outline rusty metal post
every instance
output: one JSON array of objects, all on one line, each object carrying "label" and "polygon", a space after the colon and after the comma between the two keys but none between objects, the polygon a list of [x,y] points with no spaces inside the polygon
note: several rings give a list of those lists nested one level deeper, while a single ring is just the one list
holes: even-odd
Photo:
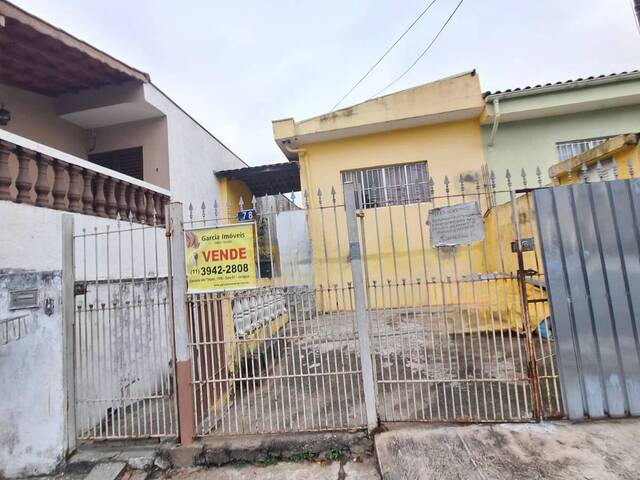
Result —
[{"label": "rusty metal post", "polygon": [[532,412],[535,419],[539,422],[542,420],[542,405],[535,347],[532,336],[530,320],[526,282],[527,273],[525,269],[519,221],[519,214],[514,191],[510,188],[510,194],[512,209],[512,216],[516,239],[516,245],[515,252],[517,256],[518,264],[517,278],[519,287],[523,320],[523,325],[525,332],[527,349],[529,364],[528,372],[530,380],[532,403]]},{"label": "rusty metal post", "polygon": [[188,346],[187,305],[186,299],[187,287],[185,257],[185,248],[183,230],[183,207],[181,202],[173,202],[166,206],[166,233],[168,241],[169,263],[169,281],[171,304],[171,310],[174,333],[174,349],[178,414],[178,425],[179,439],[182,445],[187,446],[192,444],[194,432],[193,390],[191,385],[192,369],[190,354]]}]

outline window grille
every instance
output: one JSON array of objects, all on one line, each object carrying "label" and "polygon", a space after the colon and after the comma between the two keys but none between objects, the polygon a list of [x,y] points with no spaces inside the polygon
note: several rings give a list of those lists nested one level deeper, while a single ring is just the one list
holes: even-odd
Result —
[{"label": "window grille", "polygon": [[592,149],[608,140],[608,137],[603,137],[601,138],[587,139],[556,143],[556,150],[559,161],[563,161],[585,152],[586,151]]},{"label": "window grille", "polygon": [[419,162],[420,163],[401,164],[384,167],[355,170],[342,172],[342,183],[353,182],[355,187],[357,208],[372,208],[430,201],[429,192],[427,162]]}]

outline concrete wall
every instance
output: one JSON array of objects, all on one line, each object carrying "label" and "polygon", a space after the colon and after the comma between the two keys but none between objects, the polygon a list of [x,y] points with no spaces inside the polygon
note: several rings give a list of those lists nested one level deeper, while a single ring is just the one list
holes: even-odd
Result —
[{"label": "concrete wall", "polygon": [[12,118],[10,123],[2,128],[30,139],[84,159],[87,159],[87,150],[90,143],[87,131],[58,117],[56,113],[56,99],[24,90],[0,84],[0,97],[9,111]]},{"label": "concrete wall", "polygon": [[153,85],[145,84],[145,99],[166,115],[168,135],[169,170],[169,182],[173,200],[182,202],[185,207],[191,202],[195,206],[200,206],[204,201],[208,208],[213,205],[214,200],[221,202],[222,198],[220,185],[215,176],[215,171],[243,167],[247,165],[211,134],[199,125]]},{"label": "concrete wall", "polygon": [[98,153],[141,146],[143,147],[143,180],[169,190],[169,168],[167,134],[167,122],[165,117],[151,119],[125,123],[96,129],[96,140],[95,149],[90,153]]},{"label": "concrete wall", "polygon": [[[23,336],[0,345],[0,460],[0,476],[34,475],[50,472],[64,459],[66,444],[66,395],[64,361],[64,323],[62,291],[62,235],[60,214],[51,215],[49,210],[0,202],[0,216],[3,220],[3,227],[0,233],[2,252],[0,263],[0,322],[6,322],[16,315],[25,315]],[[9,291],[24,288],[39,288],[38,308],[13,311],[8,310]],[[43,304],[46,297],[54,301],[53,315],[44,314]]]},{"label": "concrete wall", "polygon": [[491,130],[491,125],[483,125],[482,131],[484,150],[484,157],[487,165],[497,176],[499,190],[505,186],[504,173],[508,167],[514,175],[519,175],[521,169],[525,168],[533,182],[536,167],[540,167],[546,182],[548,168],[558,162],[555,144],[560,142],[636,132],[640,132],[640,104],[624,107],[542,118],[500,123],[493,147],[488,145],[488,140]]}]

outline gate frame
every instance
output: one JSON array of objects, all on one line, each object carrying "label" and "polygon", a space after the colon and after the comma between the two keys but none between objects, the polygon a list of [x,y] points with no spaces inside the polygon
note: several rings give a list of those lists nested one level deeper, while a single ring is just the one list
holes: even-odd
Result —
[{"label": "gate frame", "polygon": [[355,192],[353,182],[345,182],[344,187],[344,194],[349,246],[349,260],[351,267],[356,313],[356,321],[360,353],[365,404],[367,416],[367,428],[370,433],[378,427],[378,416],[376,406],[375,381],[370,343],[370,336],[369,331],[370,319],[367,311],[362,269],[360,242],[357,228],[356,217]]},{"label": "gate frame", "polygon": [[173,343],[176,366],[175,370],[176,380],[176,396],[178,417],[177,421],[178,441],[184,446],[190,446],[194,441],[195,417],[193,395],[191,383],[192,375],[192,361],[188,346],[187,279],[185,259],[185,247],[183,231],[183,204],[179,202],[171,202],[166,208],[165,213],[166,223],[167,251],[169,252],[168,267],[169,290],[171,299],[171,320],[173,324],[174,336]]}]

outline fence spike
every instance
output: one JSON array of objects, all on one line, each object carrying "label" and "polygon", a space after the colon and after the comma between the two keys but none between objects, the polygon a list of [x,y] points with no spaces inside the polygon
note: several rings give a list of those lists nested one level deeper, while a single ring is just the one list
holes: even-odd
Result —
[{"label": "fence spike", "polygon": [[600,181],[603,181],[605,176],[605,173],[602,165],[600,160],[598,160],[596,164],[596,171]]},{"label": "fence spike", "polygon": [[542,187],[542,172],[539,166],[537,166],[536,169],[536,174],[539,188],[540,187]]},{"label": "fence spike", "polygon": [[317,193],[319,205],[321,206],[322,204],[322,192],[320,188],[319,187]]},{"label": "fence spike", "polygon": [[217,220],[218,216],[219,209],[217,200],[214,200],[213,209],[214,207],[214,216]]},{"label": "fence spike", "polygon": [[256,210],[257,200],[255,195],[252,195],[251,203],[254,210]]},{"label": "fence spike", "polygon": [[303,192],[304,204],[306,209],[309,209],[309,195],[307,190],[305,189]]},{"label": "fence spike", "polygon": [[461,173],[459,176],[460,191],[464,196],[464,177]]},{"label": "fence spike", "polygon": [[204,222],[206,218],[206,205],[204,201],[203,201],[201,205],[202,214],[202,218]]},{"label": "fence spike", "polygon": [[429,177],[428,187],[429,189],[430,199],[433,200],[435,189],[434,187],[435,183],[433,179],[433,177]]},{"label": "fence spike", "polygon": [[193,222],[193,206],[191,202],[190,202],[188,206],[189,216],[190,221]]},{"label": "fence spike", "polygon": [[612,167],[612,171],[614,178],[614,179],[618,179],[619,173],[617,162],[614,159]]},{"label": "fence spike", "polygon": [[239,207],[240,210],[244,210],[244,201],[243,196],[240,196],[238,201]]},{"label": "fence spike", "polygon": [[511,177],[512,179],[511,173],[509,169],[507,169],[506,172],[505,176],[507,183],[508,190],[511,190],[512,188],[512,184]]},{"label": "fence spike", "polygon": [[291,199],[290,199],[292,204],[295,205],[295,193],[293,190],[291,193]]},{"label": "fence spike", "polygon": [[477,172],[475,172],[474,177],[475,188],[477,193],[479,194],[480,192],[481,187],[480,186],[480,174]]},{"label": "fence spike", "polygon": [[232,205],[230,200],[227,200],[226,204],[227,212],[227,219],[231,218],[231,211]]},{"label": "fence spike", "polygon": [[494,171],[492,170],[491,169],[490,176],[490,181],[491,189],[495,191],[496,187],[496,176]]},{"label": "fence spike", "polygon": [[634,171],[633,162],[631,157],[629,157],[627,161],[627,165],[629,178],[634,178]]},{"label": "fence spike", "polygon": [[449,180],[448,176],[445,176],[444,180],[445,188],[446,195],[449,196]]},{"label": "fence spike", "polygon": [[336,191],[334,186],[331,187],[332,204],[335,205],[336,203]]},{"label": "fence spike", "polygon": [[583,162],[581,169],[582,174],[584,183],[589,183],[588,178],[588,169],[585,162],[584,164]]},{"label": "fence spike", "polygon": [[523,187],[526,188],[527,188],[527,174],[524,168],[522,168],[521,171],[521,175],[523,182]]}]

